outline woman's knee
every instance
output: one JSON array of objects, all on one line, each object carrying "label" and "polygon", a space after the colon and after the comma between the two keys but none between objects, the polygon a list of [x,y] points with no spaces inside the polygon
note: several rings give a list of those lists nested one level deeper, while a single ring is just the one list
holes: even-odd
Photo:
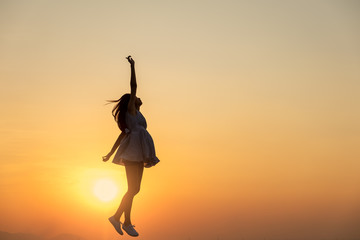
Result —
[{"label": "woman's knee", "polygon": [[140,188],[140,186],[136,186],[138,187],[133,187],[128,189],[129,194],[133,196],[135,196],[138,192],[139,194]]}]

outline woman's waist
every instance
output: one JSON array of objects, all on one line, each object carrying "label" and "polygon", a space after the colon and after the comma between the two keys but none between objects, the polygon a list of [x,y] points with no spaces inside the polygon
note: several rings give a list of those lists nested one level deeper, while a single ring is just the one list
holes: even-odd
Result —
[{"label": "woman's waist", "polygon": [[135,127],[137,128],[133,128],[129,129],[129,132],[127,133],[131,134],[142,133],[140,132],[146,131],[147,132],[146,128],[142,127]]}]

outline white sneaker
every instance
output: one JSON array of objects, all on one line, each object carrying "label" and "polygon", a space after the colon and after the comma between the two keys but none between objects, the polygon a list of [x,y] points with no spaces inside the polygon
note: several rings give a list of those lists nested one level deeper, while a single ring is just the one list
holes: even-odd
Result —
[{"label": "white sneaker", "polygon": [[113,215],[112,217],[108,218],[108,219],[115,229],[120,235],[123,235],[123,231],[121,229],[121,224],[122,224],[121,222],[116,220]]},{"label": "white sneaker", "polygon": [[122,227],[128,235],[135,237],[139,235],[137,231],[134,229],[135,225],[124,225],[123,223]]}]

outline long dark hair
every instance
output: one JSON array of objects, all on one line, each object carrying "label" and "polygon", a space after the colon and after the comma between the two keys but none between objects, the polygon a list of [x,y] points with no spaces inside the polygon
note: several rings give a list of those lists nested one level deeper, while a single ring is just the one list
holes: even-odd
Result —
[{"label": "long dark hair", "polygon": [[113,115],[116,122],[117,122],[118,126],[122,132],[125,132],[125,130],[127,127],[125,119],[126,113],[128,108],[128,104],[130,100],[130,95],[131,94],[127,93],[117,100],[108,100],[108,102],[112,103],[116,103],[112,111],[112,115]]}]

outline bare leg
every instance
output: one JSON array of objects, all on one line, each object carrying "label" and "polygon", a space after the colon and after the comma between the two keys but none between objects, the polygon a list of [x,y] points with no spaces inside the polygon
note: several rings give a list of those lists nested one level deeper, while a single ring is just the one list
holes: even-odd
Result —
[{"label": "bare leg", "polygon": [[120,217],[122,216],[122,213],[125,213],[125,220],[124,224],[127,225],[131,224],[131,219],[130,217],[133,199],[136,194],[140,191],[140,188],[143,172],[144,167],[142,161],[141,163],[131,164],[126,164],[125,166],[128,186],[128,190],[127,191],[123,197],[121,202],[114,216],[116,220],[120,221]]}]

